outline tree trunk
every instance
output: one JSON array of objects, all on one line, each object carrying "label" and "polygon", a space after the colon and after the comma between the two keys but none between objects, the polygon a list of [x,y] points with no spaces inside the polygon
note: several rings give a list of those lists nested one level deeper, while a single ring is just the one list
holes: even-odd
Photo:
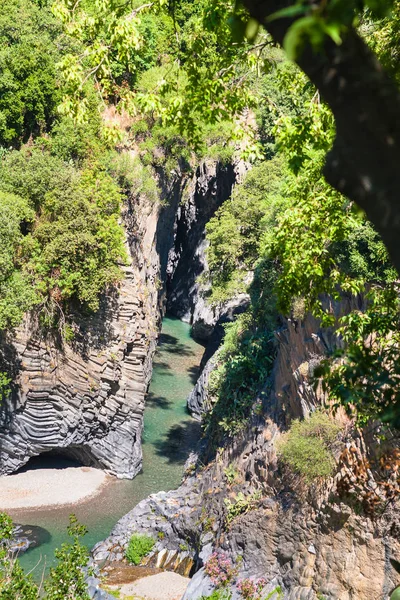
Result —
[{"label": "tree trunk", "polygon": [[[332,110],[336,125],[336,138],[333,146],[327,157],[324,174],[330,184],[360,206],[377,229],[387,247],[395,267],[400,274],[400,94],[393,82],[384,71],[374,55],[354,30],[349,30],[340,46],[327,37],[323,48],[317,52],[307,45],[297,60],[299,66],[319,90],[322,97]],[[275,41],[281,44],[293,20],[283,19],[266,22],[267,17],[274,12],[293,3],[286,0],[243,0],[250,14],[266,27]]]}]

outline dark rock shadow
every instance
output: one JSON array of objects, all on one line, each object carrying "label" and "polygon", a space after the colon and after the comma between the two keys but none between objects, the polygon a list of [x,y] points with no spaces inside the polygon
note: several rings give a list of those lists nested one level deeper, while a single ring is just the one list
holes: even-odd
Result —
[{"label": "dark rock shadow", "polygon": [[156,451],[158,455],[167,458],[169,464],[179,464],[183,465],[186,461],[191,451],[194,451],[201,436],[201,424],[197,421],[193,420],[185,423],[174,424],[169,430],[164,439],[160,440],[155,443]]},{"label": "dark rock shadow", "polygon": [[160,333],[159,340],[159,347],[162,351],[175,354],[179,354],[181,356],[189,356],[194,355],[194,352],[181,343],[178,338],[169,334],[164,333]]},{"label": "dark rock shadow", "polygon": [[161,408],[159,409],[168,410],[173,406],[173,402],[169,400],[165,397],[156,395],[150,391],[146,397],[145,403],[146,407]]},{"label": "dark rock shadow", "polygon": [[72,467],[81,467],[82,463],[78,460],[62,452],[63,451],[49,451],[30,458],[28,462],[15,472],[18,473],[24,473],[31,470],[48,469],[54,469],[61,470]]},{"label": "dark rock shadow", "polygon": [[190,380],[194,387],[195,386],[200,375],[200,368],[196,366],[191,366],[187,371],[189,375]]}]

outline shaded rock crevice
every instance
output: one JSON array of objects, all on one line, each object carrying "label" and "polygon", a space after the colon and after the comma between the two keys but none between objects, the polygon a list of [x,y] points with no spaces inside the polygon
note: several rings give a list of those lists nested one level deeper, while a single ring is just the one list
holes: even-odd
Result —
[{"label": "shaded rock crevice", "polygon": [[168,260],[166,285],[167,295],[167,312],[191,324],[194,337],[202,342],[210,342],[215,352],[223,334],[221,323],[231,320],[236,313],[245,310],[250,299],[244,293],[231,301],[218,306],[211,306],[207,301],[209,286],[207,282],[200,282],[199,277],[208,270],[206,255],[206,225],[223,203],[231,196],[234,186],[240,182],[248,168],[247,164],[240,160],[232,164],[225,165],[205,162],[197,169],[196,176],[185,190],[186,200],[179,205],[174,228],[174,243],[169,253]]}]

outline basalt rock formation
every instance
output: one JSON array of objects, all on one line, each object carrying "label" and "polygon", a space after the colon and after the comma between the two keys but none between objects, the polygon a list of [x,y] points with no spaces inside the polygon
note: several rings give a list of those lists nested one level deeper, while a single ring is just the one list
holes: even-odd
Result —
[{"label": "basalt rock formation", "polygon": [[[124,277],[120,287],[103,294],[99,311],[86,317],[77,311],[73,316],[74,339],[67,343],[55,334],[46,336],[36,322],[34,315],[27,315],[23,325],[2,340],[0,346],[1,359],[13,380],[12,392],[0,407],[0,474],[13,473],[33,456],[51,451],[68,455],[87,465],[100,467],[119,477],[133,478],[140,470],[142,458],[141,437],[145,396],[151,375],[152,358],[165,305],[165,286],[169,255],[178,256],[178,248],[189,247],[191,252],[203,234],[206,221],[221,203],[228,198],[238,175],[234,167],[212,163],[202,165],[193,176],[179,174],[168,180],[163,173],[159,173],[160,202],[152,203],[145,198],[133,196],[127,199],[123,216],[130,259],[128,265],[122,266]],[[180,227],[180,213],[191,212],[191,227],[186,241]]]},{"label": "basalt rock formation", "polygon": [[207,272],[206,250],[207,246],[205,226],[220,206],[231,195],[232,187],[241,180],[248,167],[243,161],[239,160],[234,164],[223,166],[213,163],[205,163],[199,168],[196,179],[191,182],[185,194],[187,201],[179,206],[175,226],[175,242],[169,254],[167,272],[167,311],[192,325],[193,337],[204,342],[211,342],[212,352],[216,350],[223,334],[222,323],[232,320],[234,316],[247,308],[250,298],[245,294],[241,294],[236,298],[221,305],[212,307],[207,303],[208,283],[199,281],[199,276]]},{"label": "basalt rock formation", "polygon": [[[3,342],[3,355],[15,373],[12,395],[3,403],[0,418],[0,473],[5,474],[13,472],[27,462],[30,457],[53,450],[74,457],[84,464],[103,468],[120,477],[134,477],[141,468],[141,436],[144,399],[151,372],[151,356],[155,345],[160,317],[155,279],[158,274],[157,261],[145,261],[145,256],[151,257],[155,232],[151,225],[157,216],[157,208],[142,208],[141,220],[145,234],[141,235],[142,253],[134,255],[129,265],[123,266],[124,278],[120,287],[103,296],[99,312],[85,318],[78,314],[74,318],[74,339],[69,343],[62,342],[55,336],[44,336],[30,315],[13,336]],[[125,220],[129,224],[130,216],[128,207]]]},{"label": "basalt rock formation", "polygon": [[97,562],[122,560],[130,536],[134,531],[153,535],[157,545],[147,561],[151,564],[186,573],[191,569],[194,574],[183,600],[196,600],[211,593],[215,587],[203,568],[213,551],[223,552],[237,568],[238,574],[231,579],[232,600],[243,598],[236,584],[239,578],[264,578],[264,597],[285,600],[387,600],[391,591],[400,581],[388,558],[400,555],[400,507],[398,501],[382,502],[376,512],[370,512],[364,502],[372,491],[379,495],[379,486],[372,472],[366,469],[364,478],[359,479],[359,469],[366,451],[365,439],[349,430],[343,436],[334,477],[310,490],[281,469],[276,450],[276,443],[287,423],[295,417],[304,416],[321,402],[321,390],[315,391],[310,380],[315,365],[337,342],[333,331],[321,329],[314,319],[308,317],[302,322],[289,321],[276,333],[278,351],[272,376],[272,393],[269,385],[258,400],[262,405],[262,414],[257,410],[246,431],[218,451],[216,457],[205,465],[195,459],[187,464],[185,479],[179,489],[152,495],[137,506],[118,523],[107,540],[98,544],[92,552]]}]

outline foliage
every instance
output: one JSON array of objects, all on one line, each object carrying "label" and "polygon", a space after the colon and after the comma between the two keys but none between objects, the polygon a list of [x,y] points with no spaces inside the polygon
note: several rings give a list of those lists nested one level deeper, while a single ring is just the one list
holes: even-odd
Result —
[{"label": "foliage", "polygon": [[[292,206],[278,217],[278,226],[266,249],[270,256],[280,262],[280,271],[275,288],[280,310],[286,314],[301,302],[303,313],[310,311],[326,325],[336,325],[344,345],[334,355],[335,364],[331,369],[332,359],[327,360],[316,374],[322,375],[325,388],[336,405],[341,404],[363,424],[372,419],[381,419],[395,427],[399,427],[400,421],[398,384],[398,352],[396,343],[398,328],[399,310],[397,295],[396,275],[381,239],[364,217],[355,211],[353,206],[326,184],[321,175],[323,149],[332,134],[332,123],[325,115],[326,109],[315,101],[309,111],[312,116],[305,133],[304,120],[291,116],[280,119],[276,127],[278,146],[287,157],[291,167],[297,174],[297,178],[288,182],[288,191],[292,199]],[[336,300],[341,300],[343,293],[354,296],[363,292],[366,303],[366,310],[353,310],[350,314],[337,318],[328,303],[322,304],[327,295]],[[299,94],[297,83],[288,85],[293,92]]]},{"label": "foliage", "polygon": [[315,376],[323,376],[322,383],[337,406],[342,405],[348,414],[356,416],[359,424],[364,425],[371,421],[378,419],[400,430],[400,369],[399,364],[400,320],[398,283],[380,288],[371,288],[366,298],[368,303],[365,311],[355,310],[341,319],[341,326],[338,332],[345,342],[345,349],[338,349],[333,356],[334,361],[325,361],[316,372]]},{"label": "foliage", "polygon": [[5,372],[0,371],[0,403],[10,392],[10,388],[9,384],[11,383],[11,379],[7,373]]},{"label": "foliage", "polygon": [[25,311],[32,307],[38,297],[31,285],[31,281],[28,275],[25,283],[17,269],[18,265],[18,250],[23,242],[23,237],[22,229],[30,226],[34,218],[34,212],[26,200],[11,193],[0,192],[0,209],[2,217],[0,224],[0,330],[10,326],[16,326],[20,321]]},{"label": "foliage", "polygon": [[253,580],[249,578],[239,579],[237,583],[237,587],[240,593],[244,600],[262,600],[262,592],[266,585],[268,581],[264,578],[260,578],[256,580]]},{"label": "foliage", "polygon": [[[116,98],[120,107],[132,114],[140,113],[161,121],[163,126],[176,125],[179,134],[187,137],[192,147],[202,147],[204,124],[215,124],[230,118],[232,114],[241,115],[243,110],[254,104],[250,83],[263,60],[269,41],[265,33],[260,32],[254,21],[250,21],[243,8],[232,1],[203,0],[199,3],[181,2],[170,4],[163,0],[153,3],[128,5],[114,1],[107,3],[96,1],[72,5],[66,0],[56,0],[53,4],[53,13],[63,22],[65,31],[77,38],[87,49],[83,54],[71,52],[59,62],[66,92],[61,108],[63,114],[74,115],[78,121],[85,119],[86,106],[82,93],[84,81],[94,76],[104,96]],[[150,78],[154,82],[143,91],[140,84],[150,71],[160,76]],[[252,138],[252,129],[243,121],[236,129],[239,137],[245,128]],[[247,154],[257,156],[257,144],[251,144]]]},{"label": "foliage", "polygon": [[369,44],[379,57],[380,62],[398,84],[400,82],[399,57],[400,23],[400,2],[395,0],[392,5],[390,13],[386,15],[383,19],[377,21],[372,19],[365,19],[361,26],[361,31]]},{"label": "foliage", "polygon": [[61,26],[47,8],[40,9],[32,0],[3,0],[0,20],[0,145],[16,145],[28,139],[30,135],[48,129],[54,117],[57,105],[61,98],[57,85],[55,65],[59,57],[59,48],[65,41],[61,41]]},{"label": "foliage", "polygon": [[246,312],[238,316],[234,322],[225,325],[225,335],[222,346],[216,357],[216,367],[211,374],[208,389],[212,410],[204,416],[204,427],[214,444],[219,443],[224,435],[232,437],[244,429],[252,412],[257,396],[262,400],[263,394],[262,389],[266,387],[275,356],[275,346],[273,332],[277,323],[276,300],[273,289],[276,275],[276,267],[269,259],[260,261],[256,268],[254,279],[249,289],[251,304]]},{"label": "foliage", "polygon": [[282,436],[278,444],[278,450],[282,460],[293,471],[304,477],[307,483],[311,483],[319,479],[325,479],[331,475],[335,466],[335,460],[331,450],[340,430],[340,426],[336,423],[326,414],[320,411],[315,411],[309,418],[302,421],[298,420],[293,421],[289,431]]},{"label": "foliage", "polygon": [[241,185],[236,187],[230,199],[225,202],[206,226],[207,237],[209,244],[207,251],[207,259],[212,287],[212,291],[209,301],[214,304],[226,300],[238,293],[246,291],[249,278],[259,258],[266,240],[276,224],[277,214],[282,211],[286,201],[282,195],[282,189],[285,175],[282,160],[275,159],[260,164],[249,171]]},{"label": "foliage", "polygon": [[119,263],[124,259],[123,232],[118,222],[120,207],[120,193],[116,184],[108,173],[97,165],[80,170],[43,150],[37,146],[9,153],[4,158],[0,167],[0,187],[5,191],[0,194],[0,202],[7,211],[6,204],[10,204],[10,218],[3,225],[8,242],[3,251],[0,311],[0,327],[14,326],[20,321],[24,312],[36,304],[41,304],[44,315],[59,314],[61,308],[70,300],[76,300],[93,311],[97,309],[99,293],[106,287],[118,281],[120,277]]},{"label": "foliage", "polygon": [[144,534],[135,534],[131,536],[126,552],[126,557],[128,561],[136,565],[139,565],[143,557],[144,557],[150,553],[154,546],[155,542],[152,537]]},{"label": "foliage", "polygon": [[[390,597],[390,600],[397,600],[400,596],[400,586],[398,586],[392,593]],[[391,564],[392,566],[396,571],[396,572],[400,574],[400,563],[394,559],[390,559]]]},{"label": "foliage", "polygon": [[[68,532],[72,539],[72,543],[62,545],[61,549],[55,550],[55,555],[58,560],[58,564],[50,570],[50,574],[44,585],[45,594],[43,600],[64,600],[70,598],[76,600],[89,600],[83,568],[87,565],[89,554],[87,548],[81,545],[80,538],[87,532],[86,528],[79,524],[75,517],[71,514]],[[42,596],[37,586],[33,581],[31,575],[26,575],[20,565],[17,557],[9,549],[8,544],[13,537],[14,529],[12,519],[4,513],[0,513],[0,597],[4,600],[39,600]]]},{"label": "foliage", "polygon": [[46,600],[65,600],[65,598],[72,598],[75,600],[89,600],[89,596],[85,579],[85,574],[82,568],[87,566],[89,558],[89,552],[87,548],[81,544],[80,539],[87,532],[87,528],[79,523],[74,515],[70,515],[70,523],[68,527],[68,533],[72,540],[69,544],[66,543],[62,544],[61,548],[55,551],[55,556],[58,560],[58,564],[50,569],[50,574],[44,585],[46,596]]},{"label": "foliage", "polygon": [[217,551],[213,552],[206,562],[204,566],[205,573],[207,574],[213,584],[217,588],[224,588],[237,576],[238,568],[226,553],[218,549]]},{"label": "foliage", "polygon": [[245,514],[257,506],[259,500],[260,500],[261,495],[258,491],[246,496],[242,493],[244,492],[240,492],[234,497],[233,502],[228,498],[224,498],[224,502],[226,509],[226,523],[228,527],[234,519],[238,516]]},{"label": "foliage", "polygon": [[215,589],[212,594],[208,596],[203,596],[199,599],[201,600],[231,600],[232,595],[230,591],[226,589]]},{"label": "foliage", "polygon": [[19,563],[8,548],[8,542],[12,539],[14,527],[10,517],[4,513],[0,513],[0,597],[5,600],[38,600],[38,589],[31,576],[25,574]]},{"label": "foliage", "polygon": [[283,598],[283,591],[281,587],[282,586],[278,586],[272,590],[266,597],[264,600],[282,600]]},{"label": "foliage", "polygon": [[240,473],[238,469],[232,464],[228,465],[224,470],[224,475],[226,476],[227,480],[230,485],[236,482],[240,476]]}]

